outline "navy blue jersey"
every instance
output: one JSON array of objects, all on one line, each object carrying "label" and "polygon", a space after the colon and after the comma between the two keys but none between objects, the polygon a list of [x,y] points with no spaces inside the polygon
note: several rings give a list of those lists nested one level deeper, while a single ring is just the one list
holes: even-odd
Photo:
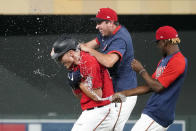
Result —
[{"label": "navy blue jersey", "polygon": [[187,59],[180,53],[182,52],[177,52],[162,59],[159,63],[155,72],[151,77],[157,80],[163,85],[165,89],[159,93],[153,93],[149,100],[148,101],[146,106],[143,111],[143,113],[148,115],[158,123],[164,127],[168,127],[169,125],[173,123],[175,116],[175,110],[177,98],[178,98],[180,89],[184,81],[187,70]]},{"label": "navy blue jersey", "polygon": [[132,70],[130,63],[134,58],[134,54],[132,42],[132,38],[131,38],[130,34],[125,27],[121,26],[118,26],[111,36],[104,37],[100,34],[98,34],[96,41],[100,44],[100,48],[101,52],[105,54],[116,53],[120,56],[120,60],[111,68],[108,68],[111,77],[112,77],[114,89],[115,92],[119,92],[120,91],[129,89],[134,88],[138,85],[137,84],[136,72]]}]

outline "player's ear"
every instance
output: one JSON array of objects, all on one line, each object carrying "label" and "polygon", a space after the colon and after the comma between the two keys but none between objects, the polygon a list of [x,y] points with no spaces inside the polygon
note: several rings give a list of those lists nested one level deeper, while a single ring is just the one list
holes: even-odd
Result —
[{"label": "player's ear", "polygon": [[108,21],[109,26],[112,26],[114,23],[114,21]]},{"label": "player's ear", "polygon": [[168,41],[170,40],[164,40],[164,47],[168,46],[170,42]]}]

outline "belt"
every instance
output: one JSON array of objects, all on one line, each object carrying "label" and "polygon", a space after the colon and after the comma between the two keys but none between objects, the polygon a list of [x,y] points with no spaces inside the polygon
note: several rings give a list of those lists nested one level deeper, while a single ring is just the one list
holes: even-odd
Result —
[{"label": "belt", "polygon": [[105,106],[104,104],[103,106],[99,106],[86,109],[87,110],[92,110],[96,108],[100,108]]}]

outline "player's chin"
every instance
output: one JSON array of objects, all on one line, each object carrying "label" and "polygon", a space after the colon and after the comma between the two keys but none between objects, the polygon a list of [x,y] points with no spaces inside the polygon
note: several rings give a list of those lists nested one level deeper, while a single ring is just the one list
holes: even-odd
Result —
[{"label": "player's chin", "polygon": [[67,69],[71,69],[71,65],[66,64],[66,65],[63,66]]},{"label": "player's chin", "polygon": [[103,37],[105,36],[104,33],[100,32]]},{"label": "player's chin", "polygon": [[103,37],[106,36],[106,32],[105,34],[104,31],[101,30],[99,31]]}]

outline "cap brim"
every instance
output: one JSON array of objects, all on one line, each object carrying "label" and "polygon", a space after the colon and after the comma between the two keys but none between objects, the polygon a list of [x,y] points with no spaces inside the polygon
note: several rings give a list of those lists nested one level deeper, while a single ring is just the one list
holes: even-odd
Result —
[{"label": "cap brim", "polygon": [[57,59],[65,53],[63,52],[59,53],[55,53],[50,57],[53,59]]},{"label": "cap brim", "polygon": [[98,22],[105,21],[104,19],[100,19],[100,18],[95,17],[90,19],[92,21]]}]

